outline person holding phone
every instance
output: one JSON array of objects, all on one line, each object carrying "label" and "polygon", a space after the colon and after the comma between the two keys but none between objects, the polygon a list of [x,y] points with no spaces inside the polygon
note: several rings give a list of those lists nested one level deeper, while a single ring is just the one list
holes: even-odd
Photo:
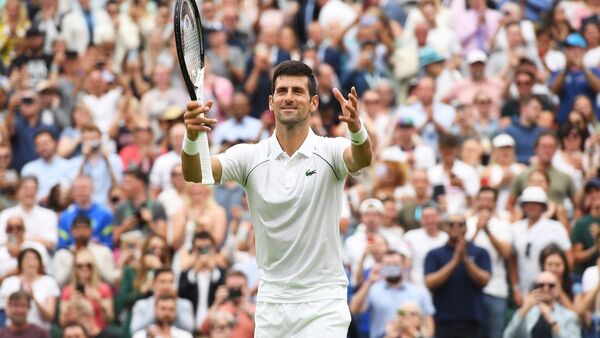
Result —
[{"label": "person holding phone", "polygon": [[566,308],[558,302],[559,292],[559,281],[554,273],[547,271],[539,273],[534,284],[519,310],[515,312],[510,322],[504,332],[504,338],[526,338],[545,337],[576,338],[581,337],[581,330],[578,318],[576,313]]}]

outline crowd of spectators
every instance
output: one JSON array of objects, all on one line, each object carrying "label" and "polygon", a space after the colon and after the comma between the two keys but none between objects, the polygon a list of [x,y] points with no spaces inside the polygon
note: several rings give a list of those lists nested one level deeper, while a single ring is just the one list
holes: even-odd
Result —
[{"label": "crowd of spectators", "polygon": [[[338,119],[341,109],[331,90],[339,87],[345,95],[353,85],[358,92],[360,114],[375,149],[372,166],[347,179],[339,229],[343,243],[342,254],[349,281],[348,300],[353,319],[348,335],[357,338],[478,337],[486,338],[600,337],[600,2],[596,0],[488,0],[298,0],[199,0],[207,47],[204,97],[215,102],[209,114],[220,122],[209,135],[213,155],[241,142],[258,142],[272,136],[275,118],[268,108],[272,70],[282,60],[300,60],[313,68],[318,84],[319,108],[309,116],[312,130],[320,136],[346,137],[349,131]],[[253,337],[255,302],[260,276],[256,261],[253,230],[243,189],[235,183],[207,186],[184,182],[179,158],[185,129],[181,118],[189,99],[178,67],[173,32],[174,0],[0,0],[0,328],[0,337],[207,337],[236,338]]]}]

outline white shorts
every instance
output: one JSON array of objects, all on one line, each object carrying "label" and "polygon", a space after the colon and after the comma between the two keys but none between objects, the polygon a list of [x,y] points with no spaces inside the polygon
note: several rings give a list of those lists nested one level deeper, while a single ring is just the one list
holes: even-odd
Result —
[{"label": "white shorts", "polygon": [[325,299],[327,300],[301,303],[277,303],[257,302],[255,318],[255,338],[346,338],[351,318],[348,306],[345,299]]}]

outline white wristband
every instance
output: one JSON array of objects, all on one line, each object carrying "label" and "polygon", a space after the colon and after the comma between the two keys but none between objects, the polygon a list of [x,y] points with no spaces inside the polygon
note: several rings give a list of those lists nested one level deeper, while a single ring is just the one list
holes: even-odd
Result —
[{"label": "white wristband", "polygon": [[191,141],[188,137],[186,131],[182,145],[182,151],[187,154],[191,156],[198,154],[199,152],[197,140]]},{"label": "white wristband", "polygon": [[351,131],[350,135],[350,139],[353,145],[359,146],[366,142],[368,138],[368,134],[366,130],[362,124],[361,123],[361,127],[358,132],[352,133]]}]

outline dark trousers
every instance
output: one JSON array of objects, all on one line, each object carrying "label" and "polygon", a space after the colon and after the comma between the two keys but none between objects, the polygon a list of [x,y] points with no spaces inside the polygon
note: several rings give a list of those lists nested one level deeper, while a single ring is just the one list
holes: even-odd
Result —
[{"label": "dark trousers", "polygon": [[473,321],[454,321],[450,322],[436,322],[436,326],[435,328],[436,334],[436,338],[483,338],[483,329],[480,323]]}]

